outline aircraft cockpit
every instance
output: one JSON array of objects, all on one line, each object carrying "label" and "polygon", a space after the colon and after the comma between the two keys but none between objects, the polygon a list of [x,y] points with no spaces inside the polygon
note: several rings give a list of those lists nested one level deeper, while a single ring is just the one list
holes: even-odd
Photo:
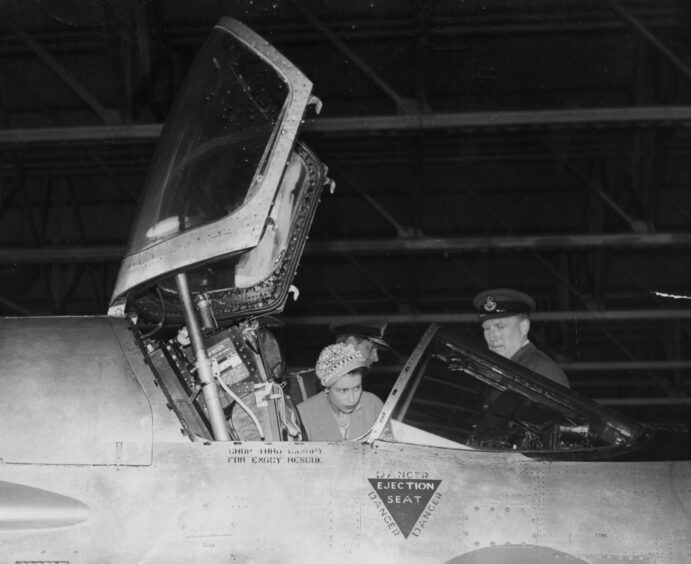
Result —
[{"label": "aircraft cockpit", "polygon": [[[321,109],[307,78],[270,45],[234,19],[222,18],[201,50],[168,117],[156,151],[128,249],[115,286],[109,316],[128,318],[158,383],[181,424],[183,434],[193,440],[283,441],[304,439],[297,412],[284,392],[285,366],[276,342],[261,318],[283,311],[323,187],[334,188],[320,159],[298,139],[299,126],[309,108]],[[651,439],[648,429],[487,351],[465,344],[434,326],[428,330],[402,372],[365,442],[388,441],[445,448],[519,452],[552,459],[611,459],[625,457]]]}]

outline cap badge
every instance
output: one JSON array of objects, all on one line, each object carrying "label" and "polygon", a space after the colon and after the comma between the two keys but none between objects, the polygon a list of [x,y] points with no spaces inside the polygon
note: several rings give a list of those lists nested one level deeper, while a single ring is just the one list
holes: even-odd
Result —
[{"label": "cap badge", "polygon": [[483,306],[483,310],[486,312],[490,312],[494,311],[497,307],[497,304],[493,296],[487,296],[484,301]]}]

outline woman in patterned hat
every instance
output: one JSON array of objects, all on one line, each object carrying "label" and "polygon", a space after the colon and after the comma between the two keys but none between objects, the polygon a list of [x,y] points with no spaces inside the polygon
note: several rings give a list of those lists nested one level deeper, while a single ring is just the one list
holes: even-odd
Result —
[{"label": "woman in patterned hat", "polygon": [[320,354],[315,368],[316,374],[324,388],[322,392],[308,399],[297,406],[309,441],[331,441],[354,440],[365,434],[374,423],[383,405],[380,399],[373,394],[362,390],[362,378],[368,366],[367,360],[355,346],[345,343],[338,343],[325,347]]}]

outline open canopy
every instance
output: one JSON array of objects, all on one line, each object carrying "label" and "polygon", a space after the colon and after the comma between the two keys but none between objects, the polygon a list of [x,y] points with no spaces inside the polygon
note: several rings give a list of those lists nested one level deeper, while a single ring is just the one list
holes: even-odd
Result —
[{"label": "open canopy", "polygon": [[271,46],[237,21],[224,17],[215,28],[191,68],[162,133],[147,180],[145,191],[113,295],[111,312],[123,314],[125,300],[129,309],[152,319],[178,319],[176,287],[170,276],[183,271],[188,273],[192,292],[206,294],[212,301],[217,319],[260,314],[282,308],[314,211],[323,180],[323,167],[309,150],[295,141],[306,106],[311,102],[311,83]]}]

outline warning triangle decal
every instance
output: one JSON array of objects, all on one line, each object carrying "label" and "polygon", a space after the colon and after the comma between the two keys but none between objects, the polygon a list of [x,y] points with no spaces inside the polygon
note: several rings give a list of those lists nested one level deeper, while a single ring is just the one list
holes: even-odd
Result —
[{"label": "warning triangle decal", "polygon": [[403,535],[407,538],[442,480],[420,479],[368,479],[371,485],[395,521]]}]

